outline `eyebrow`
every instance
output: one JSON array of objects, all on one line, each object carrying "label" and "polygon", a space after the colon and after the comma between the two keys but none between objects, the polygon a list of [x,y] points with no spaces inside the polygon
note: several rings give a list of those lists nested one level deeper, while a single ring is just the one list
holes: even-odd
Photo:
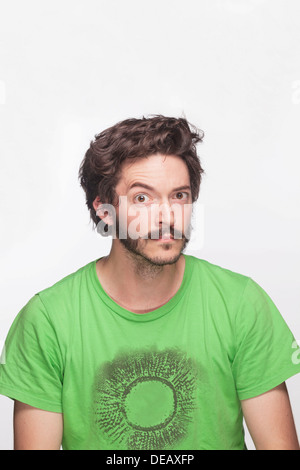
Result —
[{"label": "eyebrow", "polygon": [[[130,190],[135,187],[141,187],[148,190],[152,191],[156,191],[154,190],[156,189],[144,183],[140,182],[134,182],[129,186],[128,190]],[[191,190],[191,189],[190,185],[185,185],[173,189],[172,191],[178,191],[187,190]]]}]

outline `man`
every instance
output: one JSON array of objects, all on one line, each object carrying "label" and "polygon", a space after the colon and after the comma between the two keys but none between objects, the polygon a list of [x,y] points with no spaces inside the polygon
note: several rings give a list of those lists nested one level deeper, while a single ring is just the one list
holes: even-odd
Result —
[{"label": "man", "polygon": [[63,449],[148,450],[244,449],[243,416],[247,424],[257,449],[299,450],[299,446],[285,380],[300,371],[299,361],[293,359],[295,340],[276,307],[264,290],[251,278],[183,253],[190,237],[192,206],[198,196],[203,170],[196,152],[196,145],[203,136],[184,119],[155,116],[150,118],[130,119],[119,123],[96,136],[82,162],[79,174],[92,220],[100,233],[113,235],[110,254],[88,264],[32,297],[14,321],[6,342],[6,360],[0,371],[0,392],[15,400],[14,424],[16,449],[59,449],[62,443]]}]

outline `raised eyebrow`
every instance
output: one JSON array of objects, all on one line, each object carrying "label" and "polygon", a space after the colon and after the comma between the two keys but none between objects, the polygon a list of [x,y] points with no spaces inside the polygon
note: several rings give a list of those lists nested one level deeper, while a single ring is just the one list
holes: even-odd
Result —
[{"label": "raised eyebrow", "polygon": [[[148,190],[153,191],[155,192],[155,188],[152,187],[144,183],[138,182],[134,182],[136,183],[132,183],[129,187],[128,190],[130,190],[135,187],[141,187]],[[191,191],[191,189],[190,185],[185,185],[173,189],[172,192],[179,191],[187,190]]]}]

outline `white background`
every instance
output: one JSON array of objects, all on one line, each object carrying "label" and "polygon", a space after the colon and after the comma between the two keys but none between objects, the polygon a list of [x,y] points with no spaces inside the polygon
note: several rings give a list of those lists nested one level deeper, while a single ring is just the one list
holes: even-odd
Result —
[{"label": "white background", "polygon": [[[296,337],[300,340],[300,246],[299,126],[300,122],[300,1],[296,0],[128,0],[26,0],[0,1],[0,32],[1,208],[1,244],[0,342],[4,341],[12,320],[31,296],[87,263],[107,253],[112,242],[93,232],[83,194],[77,178],[79,165],[93,135],[123,119],[158,113],[173,116],[185,115],[188,120],[205,131],[205,141],[198,149],[205,172],[199,201],[204,207],[204,242],[197,251],[186,252],[237,272],[250,276],[264,288],[274,301]],[[0,396],[0,449],[12,449],[12,401]],[[299,376],[287,381],[299,434],[300,430]],[[247,432],[248,447],[254,447]]]}]

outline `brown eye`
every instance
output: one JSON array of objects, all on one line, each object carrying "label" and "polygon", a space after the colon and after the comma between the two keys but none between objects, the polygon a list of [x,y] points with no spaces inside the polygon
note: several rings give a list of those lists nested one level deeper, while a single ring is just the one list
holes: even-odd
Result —
[{"label": "brown eye", "polygon": [[140,194],[138,195],[134,198],[136,202],[141,203],[143,203],[147,202],[148,198],[147,196],[143,194]]},{"label": "brown eye", "polygon": [[188,198],[188,194],[190,193],[183,192],[179,192],[177,193],[176,194],[176,198],[180,200],[186,199]]}]

